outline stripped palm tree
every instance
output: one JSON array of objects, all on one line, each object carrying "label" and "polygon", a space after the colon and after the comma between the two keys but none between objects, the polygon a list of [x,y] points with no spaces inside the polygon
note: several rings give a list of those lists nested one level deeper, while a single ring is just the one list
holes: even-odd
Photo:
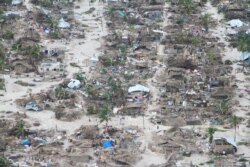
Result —
[{"label": "stripped palm tree", "polygon": [[236,141],[236,134],[237,126],[239,122],[239,117],[238,117],[235,115],[233,115],[230,119],[230,121],[234,128],[234,141]]}]

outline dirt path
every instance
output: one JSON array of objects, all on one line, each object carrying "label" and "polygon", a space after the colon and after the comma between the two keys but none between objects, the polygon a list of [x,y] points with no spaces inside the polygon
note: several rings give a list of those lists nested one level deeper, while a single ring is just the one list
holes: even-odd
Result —
[{"label": "dirt path", "polygon": [[[221,43],[222,41],[226,46],[225,48],[223,60],[229,60],[233,62],[232,68],[233,66],[232,76],[235,77],[235,82],[238,87],[235,91],[235,95],[233,99],[231,100],[238,101],[240,105],[234,105],[234,114],[241,117],[249,117],[245,114],[247,113],[243,108],[242,106],[249,106],[250,102],[249,100],[250,96],[246,93],[244,91],[246,87],[246,86],[250,86],[246,80],[247,76],[243,74],[243,71],[241,71],[242,67],[236,62],[240,60],[239,59],[241,54],[236,48],[233,48],[229,47],[229,42],[226,41],[227,31],[227,29],[230,29],[230,27],[226,28],[227,26],[226,24],[220,23],[220,24],[217,28],[210,30],[212,31],[212,35],[215,36],[219,37]],[[209,10],[207,11],[209,11],[213,18],[220,22],[223,19],[224,19],[223,15],[219,15],[216,8],[212,7],[210,3],[208,3],[207,6]],[[244,94],[242,98],[238,98],[240,94]],[[241,135],[240,132],[239,135]],[[241,139],[240,137],[239,140]]]},{"label": "dirt path", "polygon": [[[75,4],[75,5],[80,6],[80,9],[74,9],[76,20],[82,24],[87,25],[85,33],[86,35],[86,39],[76,39],[72,38],[71,40],[65,42],[60,40],[53,42],[47,40],[41,41],[42,45],[53,47],[65,48],[67,50],[65,57],[65,62],[68,66],[67,67],[68,74],[67,78],[72,78],[73,74],[80,71],[88,73],[91,65],[88,60],[96,53],[101,52],[97,50],[102,44],[101,38],[107,34],[107,30],[105,26],[105,21],[101,14],[103,13],[103,4],[98,2],[92,4],[96,9],[93,14],[87,15],[82,13],[86,11],[90,8],[88,0],[85,0]],[[33,95],[42,91],[46,91],[50,88],[55,86],[62,81],[50,81],[33,83],[33,77],[25,78],[13,78],[8,75],[5,76],[6,80],[6,91],[3,96],[0,97],[1,107],[5,111],[11,111],[15,112],[19,111],[24,112],[24,108],[17,107],[14,102],[15,100],[23,97],[28,95],[27,91],[30,89]],[[73,133],[75,129],[79,128],[85,121],[89,123],[86,124],[96,124],[96,121],[89,122],[89,119],[88,117],[84,117],[80,120],[72,122],[66,122],[55,120],[53,111],[43,111],[41,112],[27,112],[28,117],[27,121],[31,123],[37,120],[41,123],[40,129],[54,129],[65,130],[69,132],[69,134]],[[33,87],[26,87],[14,84],[17,80],[21,80],[30,83],[37,84]],[[77,68],[69,66],[72,62],[76,63],[83,67],[81,70]],[[33,6],[29,1],[25,1],[25,4],[28,10],[32,10]]]},{"label": "dirt path", "polygon": [[[233,63],[232,68],[233,66],[233,70],[231,75],[235,77],[236,83],[238,87],[235,92],[237,92],[232,100],[235,100],[239,102],[239,105],[235,105],[233,109],[235,111],[234,114],[241,117],[248,118],[250,117],[245,114],[250,110],[245,109],[250,105],[249,96],[244,91],[244,90],[246,86],[250,86],[248,83],[247,85],[246,77],[242,72],[236,72],[239,71],[237,70],[243,68],[234,62],[239,60],[239,58],[241,54],[237,49],[229,47],[229,42],[227,42],[227,26],[224,22],[223,24],[224,19],[224,15],[223,14],[219,14],[217,8],[212,6],[210,2],[208,2],[205,7],[203,14],[205,13],[209,13],[213,19],[217,21],[219,25],[217,27],[209,29],[209,33],[211,33],[211,36],[218,37],[220,42],[224,43],[226,45],[224,53],[223,61],[228,60],[232,61]],[[244,124],[239,124],[237,130],[237,135],[236,142],[243,141],[249,141],[249,137],[250,131]],[[180,163],[188,163],[192,162],[195,165],[206,162],[210,159],[210,157],[205,155],[195,155],[195,157],[191,156],[191,158],[186,158]],[[233,129],[229,129],[222,132],[216,132],[214,136],[217,137],[224,137],[233,138],[234,134],[234,130]],[[247,147],[243,145],[239,146],[238,145],[238,149],[237,154],[244,154],[245,158],[250,156],[250,149]],[[245,94],[243,98],[239,98],[239,94],[243,94],[241,93]],[[223,130],[223,127],[219,126],[216,127]],[[201,126],[201,128],[206,129],[207,127],[205,126]],[[237,80],[241,81],[243,82],[237,82]]]}]

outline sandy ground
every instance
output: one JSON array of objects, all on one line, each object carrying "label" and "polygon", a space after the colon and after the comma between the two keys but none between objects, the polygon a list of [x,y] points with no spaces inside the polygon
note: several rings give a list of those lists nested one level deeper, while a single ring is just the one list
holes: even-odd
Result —
[{"label": "sandy ground", "polygon": [[[75,4],[81,8],[79,9],[74,9],[76,19],[81,23],[87,25],[85,32],[86,36],[86,39],[72,39],[69,41],[59,41],[53,42],[47,41],[43,41],[42,45],[53,47],[63,47],[67,50],[65,59],[65,63],[67,63],[68,78],[72,77],[74,73],[81,71],[86,72],[87,76],[91,75],[88,68],[93,64],[85,62],[90,62],[90,58],[95,54],[101,52],[100,47],[102,43],[101,37],[105,36],[109,32],[105,26],[105,21],[102,16],[103,8],[103,3],[96,2],[89,7],[89,0],[83,0]],[[24,109],[16,106],[13,100],[28,96],[27,90],[31,89],[33,94],[46,90],[60,83],[60,81],[40,82],[36,82],[36,87],[24,87],[13,83],[18,80],[33,83],[33,77],[25,78],[14,78],[9,76],[5,76],[6,80],[6,86],[7,92],[4,93],[4,96],[0,96],[0,116],[2,111],[24,112]],[[89,117],[85,116],[80,119],[73,122],[65,122],[56,120],[52,111],[44,111],[40,112],[27,112],[28,117],[27,120],[31,123],[38,120],[42,126],[31,128],[38,129],[46,129],[50,130],[52,129],[65,130],[69,136],[71,134],[82,125],[98,125],[102,127],[97,117],[91,117],[89,122]],[[148,143],[152,142],[152,132],[158,131],[157,126],[150,123],[149,118],[152,113],[149,111],[158,109],[156,99],[159,99],[159,91],[150,80],[146,81],[152,93],[153,98],[153,103],[148,106],[148,109],[145,114],[144,123],[142,117],[133,118],[126,116],[122,124],[136,126],[144,130],[144,135],[140,137],[146,148]],[[152,152],[147,149],[143,155],[141,160],[134,167],[147,167],[153,164],[160,164],[166,161],[164,155]],[[190,163],[197,164],[208,161],[210,158],[206,155],[200,155],[194,154],[190,158],[186,158],[179,163]],[[215,29],[210,30],[213,35],[219,37],[222,42],[229,44],[225,41],[226,31],[225,24]],[[232,49],[227,47],[225,53],[224,59],[238,60],[240,54],[236,49]],[[240,106],[245,106],[249,105],[249,101],[246,96],[240,99],[238,98],[238,94],[246,87],[245,83],[237,83],[239,87],[235,99],[240,101]],[[248,139],[249,131],[244,125],[240,125],[237,134],[237,141]],[[213,7],[208,2],[206,12],[209,12],[213,18],[219,21],[223,19],[223,15],[217,15],[217,9]],[[236,75],[236,79],[245,81],[245,76],[241,73],[236,73],[236,69],[240,67],[236,64],[232,65],[235,69],[232,75]],[[109,124],[118,127],[122,128],[123,126],[120,121],[120,117],[118,116],[113,118]],[[233,137],[234,132],[232,129],[225,132],[216,132],[215,136],[224,136]],[[244,153],[248,156],[250,156],[250,149],[240,145],[238,153]],[[245,117],[245,110],[240,107],[235,107],[236,115]],[[94,6],[96,9],[92,15],[81,14]],[[162,45],[158,45],[158,55],[164,55]],[[83,67],[80,69],[68,65],[72,62],[74,62]],[[167,130],[169,127],[159,125],[159,130]],[[164,67],[158,69],[155,75],[156,76],[164,70]],[[169,22],[166,16],[164,23],[165,27]],[[30,9],[33,7],[26,1],[26,6]],[[208,126],[202,126],[204,129]],[[100,16],[99,20],[95,19]],[[185,127],[188,128],[195,128],[193,127]]]},{"label": "sandy ground", "polygon": [[[217,27],[209,29],[213,36],[219,37],[219,42],[223,42],[226,46],[224,53],[223,61],[224,60],[239,61],[239,58],[241,54],[237,49],[228,47],[229,43],[226,40],[227,28],[230,29],[223,21],[224,17],[223,14],[218,14],[217,9],[217,8],[212,6],[210,2],[206,4],[206,9],[203,13],[209,13],[212,17],[212,18],[216,20],[220,23]],[[250,105],[249,96],[248,94],[244,93],[244,90],[246,86],[250,86],[248,83],[247,85],[246,77],[242,72],[236,72],[243,67],[239,66],[236,62],[232,65],[233,69],[232,76],[233,76],[237,77],[235,79],[243,82],[236,82],[236,83],[238,87],[235,91],[235,95],[233,99],[231,100],[235,100],[239,101],[239,106],[233,106],[234,114],[237,116],[245,118],[250,118],[245,114],[249,111],[248,106]],[[250,132],[249,128],[245,127],[244,122],[237,127],[236,138],[236,143],[240,141],[249,141],[249,136]],[[212,158],[206,155],[200,155],[194,154],[196,155],[192,155],[190,158],[186,158],[180,163],[188,163],[192,162],[194,165],[198,165],[207,161],[211,159],[209,158]],[[214,135],[214,137],[221,137],[234,138],[234,129],[230,129],[223,132],[217,131]],[[244,154],[245,158],[250,156],[250,149],[246,146],[238,146],[238,149],[237,154]],[[239,98],[239,94],[241,94],[242,92],[245,96],[243,98]],[[216,126],[217,128],[222,129],[224,129],[220,126]],[[206,126],[202,126],[202,128],[206,129]],[[210,166],[206,164],[202,166]]]},{"label": "sandy ground", "polygon": [[[90,66],[92,65],[90,59],[94,54],[102,52],[99,48],[101,47],[102,41],[101,37],[105,36],[108,32],[105,26],[105,21],[102,16],[103,10],[103,4],[98,2],[93,3],[89,6],[89,0],[83,0],[75,4],[76,6],[80,6],[80,9],[74,9],[75,17],[78,22],[88,26],[85,31],[86,39],[72,39],[68,41],[62,41],[60,40],[52,42],[47,40],[42,41],[42,45],[52,48],[64,48],[66,51],[65,62],[67,65],[68,78],[72,77],[74,73],[80,72],[86,72],[87,77],[91,75],[89,71]],[[29,96],[28,95],[29,88],[33,94],[35,94],[53,87],[60,83],[62,81],[33,82],[33,77],[27,77],[17,78],[7,75],[5,76],[6,82],[6,92],[4,92],[4,96],[0,96],[1,108],[0,115],[3,115],[3,111],[25,112],[24,108],[19,107],[13,102],[17,99]],[[69,136],[82,125],[99,125],[99,127],[103,127],[98,118],[94,117],[84,116],[80,119],[73,122],[67,122],[56,120],[53,111],[42,111],[40,112],[26,112],[28,117],[26,121],[31,123],[38,121],[42,124],[38,127],[32,127],[29,129],[65,130]],[[140,117],[134,118],[126,116],[122,124],[119,116],[113,118],[109,124],[116,127],[121,128],[125,125],[137,126],[138,128],[145,129],[143,134],[140,138],[146,147],[149,142],[151,142],[151,135],[153,131],[157,131],[156,125],[152,125],[149,120],[149,116],[150,112],[147,112],[144,118]],[[165,162],[165,155],[154,153],[148,150],[146,150],[141,159],[135,166],[139,167],[143,166],[146,167],[152,164],[160,164]],[[21,80],[27,82],[37,84],[33,87],[24,87],[13,83],[18,80]],[[85,11],[94,6],[96,10],[90,15],[83,14]],[[154,99],[157,99],[157,89],[153,86],[149,85],[152,90]],[[69,65],[73,62],[82,67],[80,70]],[[34,7],[26,0],[25,4],[30,11]],[[153,105],[148,107],[151,109],[155,109],[156,103],[153,103]],[[160,127],[160,129],[166,129],[166,127]]]}]

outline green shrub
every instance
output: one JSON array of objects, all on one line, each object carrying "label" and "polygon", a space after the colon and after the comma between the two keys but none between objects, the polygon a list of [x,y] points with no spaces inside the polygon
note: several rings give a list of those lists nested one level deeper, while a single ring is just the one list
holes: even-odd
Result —
[{"label": "green shrub", "polygon": [[13,33],[9,31],[8,31],[4,33],[2,37],[5,39],[13,39],[14,37],[14,33]]},{"label": "green shrub", "polygon": [[6,157],[2,156],[0,156],[0,167],[10,167],[11,163]]}]

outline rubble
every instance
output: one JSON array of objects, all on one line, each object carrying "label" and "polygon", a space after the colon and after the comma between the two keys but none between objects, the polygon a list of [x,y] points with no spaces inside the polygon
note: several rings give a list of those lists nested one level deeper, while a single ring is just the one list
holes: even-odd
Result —
[{"label": "rubble", "polygon": [[[0,111],[0,153],[4,152],[3,159],[11,162],[13,166],[133,166],[198,166],[206,163],[216,165],[218,160],[213,157],[219,155],[229,161],[240,161],[237,154],[248,154],[249,149],[242,145],[237,146],[235,141],[245,141],[248,131],[249,121],[245,124],[240,117],[247,117],[246,112],[249,108],[249,69],[249,35],[247,2],[225,1],[199,1],[193,0],[169,1],[157,0],[59,1],[35,0],[28,1],[14,0],[7,3],[0,2],[0,35],[2,39],[0,46],[0,95],[1,107],[4,111]],[[229,136],[234,136],[234,140],[229,140]]]}]

